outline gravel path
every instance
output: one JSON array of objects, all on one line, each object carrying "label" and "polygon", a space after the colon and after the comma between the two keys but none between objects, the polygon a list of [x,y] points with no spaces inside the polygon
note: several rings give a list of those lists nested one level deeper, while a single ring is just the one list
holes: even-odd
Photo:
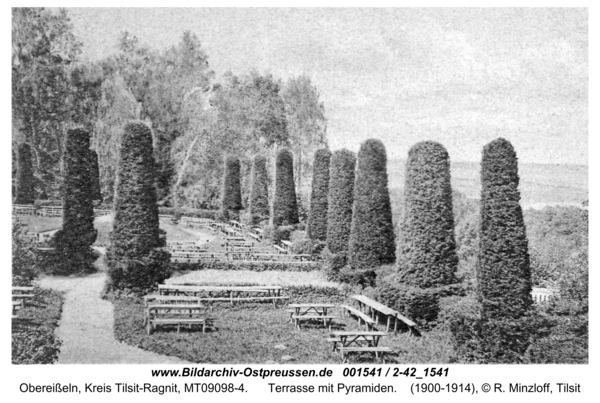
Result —
[{"label": "gravel path", "polygon": [[[114,337],[113,328],[114,318],[113,305],[108,301],[101,299],[101,295],[106,279],[106,273],[99,272],[92,275],[81,277],[44,277],[39,280],[39,286],[65,292],[65,300],[62,314],[56,334],[63,342],[57,363],[62,364],[184,364],[187,363],[179,358],[164,356],[143,350],[118,342]],[[104,269],[101,257],[96,263],[100,269]]]}]

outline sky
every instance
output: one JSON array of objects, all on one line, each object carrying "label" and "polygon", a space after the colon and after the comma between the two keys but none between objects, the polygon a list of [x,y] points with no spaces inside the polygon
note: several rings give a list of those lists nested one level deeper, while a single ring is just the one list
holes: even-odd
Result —
[{"label": "sky", "polygon": [[273,9],[239,8],[201,9],[141,8],[69,8],[77,37],[84,43],[84,58],[95,60],[115,52],[119,31],[127,30],[154,49],[164,49],[178,42],[183,32],[189,29],[198,36],[218,79],[226,71],[243,74],[253,69],[284,79],[306,73],[318,89],[326,110],[328,141],[331,149],[347,148],[355,152],[367,138],[379,138],[386,146],[389,159],[404,159],[413,144],[426,140],[438,141],[446,147],[453,161],[480,161],[482,146],[499,136],[511,141],[521,162],[588,164],[588,10],[581,8],[501,8],[469,9],[465,8],[323,9]]}]

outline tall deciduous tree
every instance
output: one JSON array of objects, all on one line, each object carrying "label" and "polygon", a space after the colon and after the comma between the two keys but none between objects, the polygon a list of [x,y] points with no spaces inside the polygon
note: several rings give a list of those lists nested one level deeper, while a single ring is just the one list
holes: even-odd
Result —
[{"label": "tall deciduous tree", "polygon": [[62,181],[60,162],[63,155],[66,129],[75,125],[89,131],[95,118],[100,97],[100,88],[103,78],[99,69],[78,63],[81,45],[73,33],[73,27],[65,9],[54,10],[39,8],[13,8],[12,33],[12,95],[13,127],[17,143],[25,141],[31,144],[34,157],[34,169],[39,180],[40,192],[57,198]]},{"label": "tall deciduous tree", "polygon": [[478,296],[481,303],[484,317],[493,318],[519,317],[525,313],[532,304],[531,291],[532,287],[528,244],[520,201],[518,166],[517,157],[511,143],[503,138],[499,138],[486,145],[483,150],[481,169],[481,180],[482,186],[481,199],[480,240],[479,257],[477,270]]},{"label": "tall deciduous tree", "polygon": [[452,196],[450,177],[450,161],[447,151],[440,143],[426,141],[415,144],[409,151],[406,167],[406,180],[404,189],[405,199],[405,209],[398,249],[398,261],[399,279],[402,283],[422,288],[431,288],[457,283],[456,273],[458,261],[454,231],[454,222]]},{"label": "tall deciduous tree", "polygon": [[328,198],[330,175],[330,166],[331,152],[327,149],[320,149],[315,152],[314,160],[310,210],[309,214],[307,230],[308,237],[313,240],[325,241],[327,237]]},{"label": "tall deciduous tree", "polygon": [[257,224],[266,219],[268,219],[269,213],[268,184],[268,176],[265,156],[261,155],[255,155],[253,159],[252,173],[252,177],[249,206],[250,220],[252,224]]},{"label": "tall deciduous tree", "polygon": [[373,269],[382,264],[394,263],[395,259],[395,243],[390,202],[388,187],[387,160],[385,147],[381,141],[376,139],[369,139],[362,144],[359,151],[354,191],[354,199],[351,232],[349,243],[349,265],[355,269]]},{"label": "tall deciduous tree", "polygon": [[35,199],[34,184],[35,180],[34,176],[31,151],[31,146],[27,143],[19,143],[17,151],[17,170],[16,191],[15,204],[33,204]]},{"label": "tall deciduous tree", "polygon": [[152,147],[152,136],[149,128],[141,122],[132,122],[125,126],[120,150],[119,175],[116,194],[114,227],[111,236],[111,245],[108,252],[109,273],[112,285],[117,288],[130,288],[144,290],[162,281],[169,276],[168,264],[169,254],[155,248],[162,246],[159,236],[158,210],[155,183],[155,166]]},{"label": "tall deciduous tree", "polygon": [[275,188],[273,202],[272,223],[275,227],[283,225],[292,225],[299,222],[295,186],[293,172],[293,153],[287,148],[283,148],[278,151],[276,161]]},{"label": "tall deciduous tree", "polygon": [[308,197],[308,187],[311,181],[312,169],[312,161],[308,156],[312,155],[317,148],[327,147],[325,109],[317,89],[312,83],[309,77],[305,75],[290,78],[285,84],[282,94],[285,105],[285,110],[291,150],[296,157],[294,173],[297,188],[299,193],[305,193]]},{"label": "tall deciduous tree", "polygon": [[63,205],[63,228],[54,236],[54,245],[60,259],[58,272],[67,273],[87,272],[92,270],[91,265],[94,259],[91,248],[96,239],[97,233],[94,227],[94,217],[92,195],[92,186],[89,165],[89,133],[82,129],[72,129],[67,132],[63,162],[64,166]]}]

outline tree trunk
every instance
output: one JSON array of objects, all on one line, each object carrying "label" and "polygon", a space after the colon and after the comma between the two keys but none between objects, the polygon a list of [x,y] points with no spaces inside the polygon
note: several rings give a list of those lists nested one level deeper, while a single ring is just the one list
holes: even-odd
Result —
[{"label": "tree trunk", "polygon": [[173,187],[172,194],[172,198],[174,207],[177,208],[178,206],[177,192],[181,183],[189,160],[194,147],[197,141],[200,136],[196,136],[191,143],[187,150],[181,167],[178,173],[176,182]]}]

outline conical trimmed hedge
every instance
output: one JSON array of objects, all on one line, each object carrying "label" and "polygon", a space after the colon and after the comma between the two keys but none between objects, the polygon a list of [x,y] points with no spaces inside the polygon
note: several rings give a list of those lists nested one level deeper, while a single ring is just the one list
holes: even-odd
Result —
[{"label": "conical trimmed hedge", "polygon": [[225,218],[227,218],[229,210],[240,210],[242,207],[241,188],[240,181],[240,162],[238,158],[234,156],[227,156],[225,159],[225,163],[222,187],[221,202],[221,210]]},{"label": "conical trimmed hedge", "polygon": [[15,196],[15,204],[33,204],[35,199],[34,182],[34,175],[33,164],[30,145],[27,143],[19,143],[17,150],[17,170]]},{"label": "conical trimmed hedge", "polygon": [[63,191],[63,227],[55,236],[53,241],[56,252],[59,257],[58,263],[61,267],[56,269],[56,273],[66,274],[92,271],[93,256],[91,246],[96,241],[97,233],[94,227],[94,217],[92,195],[92,186],[89,167],[89,159],[88,154],[90,137],[88,132],[82,129],[74,129],[67,132],[63,157],[63,170],[64,174]]},{"label": "conical trimmed hedge", "polygon": [[92,196],[92,200],[97,201],[102,201],[102,198],[100,184],[100,177],[98,160],[98,156],[96,150],[90,150],[89,155],[89,163],[91,186]]},{"label": "conical trimmed hedge", "polygon": [[388,184],[386,151],[382,141],[375,139],[369,139],[362,144],[358,155],[358,159],[354,191],[353,213],[349,245],[348,264],[354,269],[362,270],[375,268],[383,264],[393,263],[395,259],[395,238],[393,228]]},{"label": "conical trimmed hedge", "polygon": [[531,290],[532,285],[528,244],[520,201],[518,166],[517,156],[510,142],[500,137],[486,145],[483,150],[481,169],[482,190],[481,194],[480,243],[477,272],[478,298],[482,305],[482,315],[487,318],[513,318],[522,316],[532,304]]},{"label": "conical trimmed hedge", "polygon": [[331,159],[330,176],[330,182],[328,198],[327,239],[327,247],[330,252],[336,254],[346,254],[348,246],[350,235],[352,219],[352,212],[354,197],[354,189],[356,158],[353,152],[346,149],[334,151]]},{"label": "conical trimmed hedge", "polygon": [[278,151],[276,158],[275,186],[273,203],[272,224],[276,227],[283,225],[293,225],[299,222],[297,201],[294,181],[293,164],[293,153],[287,148],[283,148]]},{"label": "conical trimmed hedge", "polygon": [[457,283],[456,273],[458,262],[454,232],[454,222],[450,173],[450,161],[447,151],[441,144],[430,141],[416,143],[410,150],[406,165],[405,192],[405,209],[403,222],[401,228],[401,238],[398,249],[398,278],[402,283],[422,288],[432,288]]},{"label": "conical trimmed hedge", "polygon": [[115,216],[108,257],[112,287],[136,289],[143,292],[161,282],[169,276],[169,254],[155,248],[163,246],[159,238],[159,228],[157,198],[155,184],[156,178],[151,131],[143,122],[132,122],[125,126],[121,144],[115,206]]},{"label": "conical trimmed hedge", "polygon": [[252,224],[257,224],[264,220],[268,219],[269,215],[268,182],[268,178],[266,162],[266,157],[262,155],[255,155],[253,159],[252,172],[252,178],[250,194],[249,209],[250,219]]},{"label": "conical trimmed hedge", "polygon": [[327,236],[328,200],[329,185],[330,177],[330,166],[331,152],[327,149],[320,149],[315,152],[313,167],[313,173],[311,193],[311,201],[308,219],[307,232],[308,237],[312,240],[325,241]]}]

